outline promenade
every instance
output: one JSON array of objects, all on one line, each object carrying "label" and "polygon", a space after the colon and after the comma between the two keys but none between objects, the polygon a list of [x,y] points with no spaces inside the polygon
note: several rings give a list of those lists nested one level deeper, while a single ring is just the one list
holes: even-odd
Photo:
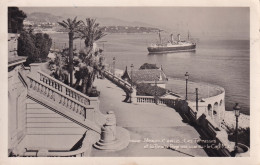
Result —
[{"label": "promenade", "polygon": [[[91,155],[92,156],[99,157],[107,156],[126,157],[165,156],[179,157],[202,156],[208,156],[203,149],[198,147],[196,139],[200,139],[196,130],[191,126],[183,122],[179,114],[173,109],[163,105],[147,104],[138,105],[133,103],[131,104],[123,102],[125,95],[124,91],[106,79],[96,79],[94,84],[101,93],[100,98],[100,110],[103,114],[111,110],[115,112],[117,119],[117,125],[126,128],[130,134],[130,143],[128,147],[120,151],[112,152],[93,149]],[[174,150],[163,146],[171,146],[175,148]]]}]

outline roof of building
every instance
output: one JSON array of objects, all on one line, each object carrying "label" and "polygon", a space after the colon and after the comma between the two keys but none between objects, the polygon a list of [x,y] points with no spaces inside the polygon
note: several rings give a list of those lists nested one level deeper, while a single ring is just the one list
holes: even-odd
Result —
[{"label": "roof of building", "polygon": [[127,71],[127,66],[121,78],[123,79],[127,79],[127,80],[131,79],[131,76],[133,76],[133,82],[144,83],[155,83],[153,82],[157,81],[157,83],[161,83],[167,81],[167,78],[165,74],[161,68],[159,69],[145,69],[133,70],[132,73]]},{"label": "roof of building", "polygon": [[132,76],[133,82],[149,82],[158,81],[156,82],[163,81],[167,81],[167,78],[163,71],[160,69],[145,69],[141,70],[137,70],[133,71],[133,78]]},{"label": "roof of building", "polygon": [[25,62],[27,57],[21,56],[12,56],[10,57],[9,55],[8,60],[8,67],[9,67],[20,64],[24,62]]}]

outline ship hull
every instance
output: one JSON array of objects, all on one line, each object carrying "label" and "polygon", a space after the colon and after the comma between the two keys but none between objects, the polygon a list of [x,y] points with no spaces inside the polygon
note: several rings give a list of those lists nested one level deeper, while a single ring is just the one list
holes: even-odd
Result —
[{"label": "ship hull", "polygon": [[179,46],[169,47],[163,46],[153,47],[149,47],[147,48],[150,54],[151,53],[169,53],[173,52],[188,51],[194,51],[196,48],[196,44],[190,44],[192,45]]}]

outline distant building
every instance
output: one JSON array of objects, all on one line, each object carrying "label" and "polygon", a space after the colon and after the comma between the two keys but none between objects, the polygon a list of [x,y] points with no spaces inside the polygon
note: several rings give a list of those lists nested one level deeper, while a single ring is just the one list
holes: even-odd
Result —
[{"label": "distant building", "polygon": [[[133,70],[132,72],[127,70],[127,66],[121,78],[126,80],[130,82],[131,82],[131,80],[135,83],[143,83],[153,85],[156,83],[157,86],[164,88],[166,87],[166,82],[168,81],[167,77],[162,69],[163,68],[155,69],[151,69]],[[133,77],[131,78],[131,74]]]}]

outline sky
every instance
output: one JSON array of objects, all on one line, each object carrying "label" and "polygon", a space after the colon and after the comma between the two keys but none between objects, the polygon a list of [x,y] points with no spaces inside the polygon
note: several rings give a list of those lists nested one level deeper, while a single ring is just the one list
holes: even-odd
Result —
[{"label": "sky", "polygon": [[62,8],[52,7],[21,7],[21,9],[27,13],[38,12],[45,12],[53,14],[59,16],[65,16],[72,17],[82,15],[89,17],[105,18],[110,17],[132,22],[135,21],[141,22],[165,28],[170,31],[172,30],[187,31],[196,35],[225,36],[227,37],[249,39],[250,25],[249,27],[250,16],[250,12],[248,7],[66,7]]}]

